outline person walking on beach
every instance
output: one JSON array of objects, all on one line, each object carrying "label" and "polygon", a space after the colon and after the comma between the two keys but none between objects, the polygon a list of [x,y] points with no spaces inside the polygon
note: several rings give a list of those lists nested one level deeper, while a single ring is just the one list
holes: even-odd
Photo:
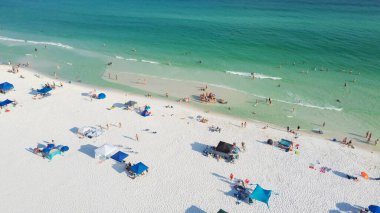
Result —
[{"label": "person walking on beach", "polygon": [[241,123],[241,128],[245,127],[244,126],[244,123],[242,121]]},{"label": "person walking on beach", "polygon": [[369,132],[368,130],[366,133],[366,138],[368,138]]},{"label": "person walking on beach", "polygon": [[372,133],[369,133],[368,140],[368,142],[370,142],[372,135]]},{"label": "person walking on beach", "polygon": [[300,126],[298,124],[297,128],[298,132],[300,130]]},{"label": "person walking on beach", "polygon": [[375,142],[375,146],[378,144],[379,140],[380,139],[376,139]]},{"label": "person walking on beach", "polygon": [[244,122],[244,126],[246,129],[247,125],[247,122]]},{"label": "person walking on beach", "polygon": [[245,143],[243,142],[241,143],[242,149],[245,153],[246,150]]},{"label": "person walking on beach", "polygon": [[136,141],[140,141],[139,140],[138,134],[135,135]]},{"label": "person walking on beach", "polygon": [[290,127],[288,125],[287,127],[287,132],[291,131],[290,130]]},{"label": "person walking on beach", "polygon": [[325,123],[324,121],[322,126],[325,127]]},{"label": "person walking on beach", "polygon": [[230,180],[232,181],[234,178],[234,176],[232,172],[230,175]]},{"label": "person walking on beach", "polygon": [[115,74],[115,80],[118,80],[118,76],[119,75]]}]

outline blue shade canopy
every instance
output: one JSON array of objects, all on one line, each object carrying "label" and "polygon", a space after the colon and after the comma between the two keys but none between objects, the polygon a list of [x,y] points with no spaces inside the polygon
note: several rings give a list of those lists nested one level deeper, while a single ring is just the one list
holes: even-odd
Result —
[{"label": "blue shade canopy", "polygon": [[148,167],[144,164],[141,162],[138,163],[131,167],[131,170],[138,175],[139,175],[145,171],[148,170]]},{"label": "blue shade canopy", "polygon": [[380,206],[372,205],[371,205],[367,208],[373,213],[380,213]]},{"label": "blue shade canopy", "polygon": [[128,154],[127,154],[123,152],[119,151],[112,156],[110,157],[113,159],[119,162],[122,162],[127,156],[128,158]]},{"label": "blue shade canopy", "polygon": [[11,103],[12,103],[14,102],[8,99],[7,99],[4,101],[0,102],[0,107],[6,106],[7,105]]},{"label": "blue shade canopy", "polygon": [[98,99],[105,99],[106,98],[106,94],[104,93],[99,93],[98,95]]},{"label": "blue shade canopy", "polygon": [[272,190],[267,190],[263,189],[260,185],[257,185],[253,192],[249,196],[249,198],[260,201],[261,202],[265,203],[268,207],[269,209],[269,205],[268,202],[271,195]]},{"label": "blue shade canopy", "polygon": [[49,87],[45,87],[36,91],[39,93],[45,94],[52,90],[53,89]]},{"label": "blue shade canopy", "polygon": [[5,82],[3,83],[1,83],[0,86],[0,90],[7,91],[8,91],[14,88],[14,87],[11,83]]}]

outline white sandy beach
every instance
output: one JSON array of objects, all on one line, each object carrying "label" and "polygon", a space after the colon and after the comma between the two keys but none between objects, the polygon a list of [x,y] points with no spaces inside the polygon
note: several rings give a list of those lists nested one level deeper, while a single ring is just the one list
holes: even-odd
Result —
[{"label": "white sandy beach", "polygon": [[[293,135],[277,128],[262,129],[263,125],[249,122],[246,129],[240,127],[241,120],[203,112],[190,107],[185,103],[174,103],[166,100],[143,97],[109,89],[95,89],[108,95],[104,100],[91,99],[85,95],[95,88],[44,76],[36,77],[34,72],[23,69],[17,74],[8,73],[10,66],[0,65],[0,83],[6,81],[15,85],[15,90],[0,95],[0,102],[6,99],[17,100],[18,106],[8,106],[10,113],[1,108],[0,121],[1,154],[0,169],[0,212],[180,212],[216,212],[220,209],[231,212],[358,212],[358,208],[380,203],[380,180],[366,180],[359,175],[363,170],[372,178],[380,178],[380,154],[357,148],[353,149],[341,144],[302,133],[298,139],[294,139]],[[112,144],[129,155],[126,161],[136,163],[141,161],[149,167],[149,174],[133,179],[128,177],[122,164],[110,159],[103,162],[94,158],[94,149],[106,143]],[[252,204],[242,203],[237,206],[232,183],[229,179],[230,172],[240,179],[249,179],[251,183],[260,184],[263,188],[273,190],[269,203],[270,209],[263,203],[256,201]],[[235,164],[228,163],[204,156],[202,152],[206,145],[215,146],[220,141],[239,144],[244,141],[247,147]],[[50,161],[32,153],[28,149],[46,145],[52,140],[57,144],[68,145],[71,149],[62,156],[56,156]],[[76,127],[114,124],[101,137],[80,139],[75,133]],[[130,100],[138,101],[138,106],[151,105],[153,116],[143,117],[135,112],[116,107],[111,110],[106,109],[117,103],[122,104]],[[278,140],[282,138],[289,139],[300,145],[298,156],[293,152],[287,152],[265,143],[269,138]],[[31,88],[41,88],[44,83],[61,82],[65,85],[51,91],[51,96],[36,100],[32,99]],[[222,127],[221,133],[209,132],[208,127],[212,125]],[[197,115],[203,116],[210,121],[206,124],[196,121]],[[359,181],[355,182],[344,177],[344,173],[358,177]],[[332,171],[323,173],[318,170],[322,167],[329,167]],[[309,164],[315,164],[315,170],[309,168]],[[135,134],[139,134],[139,141],[135,140]],[[117,127],[118,122],[122,122],[122,128]],[[175,108],[164,108],[170,104]],[[18,78],[21,73],[25,78]]]}]

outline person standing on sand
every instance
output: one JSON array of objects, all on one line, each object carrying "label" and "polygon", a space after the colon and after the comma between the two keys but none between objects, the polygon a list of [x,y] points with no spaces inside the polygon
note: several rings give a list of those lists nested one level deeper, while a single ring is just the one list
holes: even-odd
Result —
[{"label": "person standing on sand", "polygon": [[300,126],[298,124],[297,128],[298,132],[300,130]]},{"label": "person standing on sand", "polygon": [[291,131],[290,130],[290,127],[288,125],[287,127],[287,132]]},{"label": "person standing on sand", "polygon": [[230,180],[232,181],[234,178],[234,176],[232,172],[230,175]]},{"label": "person standing on sand", "polygon": [[380,139],[376,139],[375,142],[375,146],[378,144],[379,140]]},{"label": "person standing on sand", "polygon": [[369,133],[368,140],[368,142],[370,142],[372,135],[372,133]]},{"label": "person standing on sand", "polygon": [[165,94],[166,98],[170,97],[168,95],[168,93]]},{"label": "person standing on sand", "polygon": [[244,122],[244,126],[246,129],[247,125],[247,122]]},{"label": "person standing on sand", "polygon": [[342,141],[343,144],[346,144],[347,142],[347,137],[345,137]]},{"label": "person standing on sand", "polygon": [[241,143],[242,149],[245,153],[246,150],[245,143],[243,142]]},{"label": "person standing on sand", "polygon": [[139,140],[138,134],[135,135],[136,141],[140,141]]}]

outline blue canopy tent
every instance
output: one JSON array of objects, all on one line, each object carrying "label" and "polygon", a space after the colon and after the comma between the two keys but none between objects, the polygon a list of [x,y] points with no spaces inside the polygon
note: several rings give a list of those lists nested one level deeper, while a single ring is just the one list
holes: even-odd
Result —
[{"label": "blue canopy tent", "polygon": [[98,95],[98,99],[105,99],[106,98],[106,94],[102,93],[99,93]]},{"label": "blue canopy tent", "polygon": [[144,164],[141,162],[140,162],[136,164],[130,168],[136,175],[139,175],[143,173],[143,172],[148,170],[148,167]]},{"label": "blue canopy tent", "polygon": [[0,86],[0,91],[5,92],[6,92],[14,88],[14,87],[11,83],[5,82],[3,83],[1,83]]},{"label": "blue canopy tent", "polygon": [[112,156],[110,157],[113,159],[119,162],[122,162],[127,156],[128,158],[128,154],[127,154],[123,152],[119,151]]},{"label": "blue canopy tent", "polygon": [[37,92],[43,94],[45,94],[51,91],[53,89],[49,87],[45,87],[41,89],[37,89]]},{"label": "blue canopy tent", "polygon": [[371,205],[367,208],[373,213],[380,213],[380,206],[372,205]]},{"label": "blue canopy tent", "polygon": [[268,190],[264,189],[259,185],[257,184],[256,188],[254,190],[249,197],[249,198],[260,201],[261,202],[265,203],[268,207],[269,209],[269,205],[268,202],[272,192],[272,190]]},{"label": "blue canopy tent", "polygon": [[15,101],[12,101],[8,99],[7,99],[4,101],[0,102],[0,107],[2,107],[14,102]]}]

